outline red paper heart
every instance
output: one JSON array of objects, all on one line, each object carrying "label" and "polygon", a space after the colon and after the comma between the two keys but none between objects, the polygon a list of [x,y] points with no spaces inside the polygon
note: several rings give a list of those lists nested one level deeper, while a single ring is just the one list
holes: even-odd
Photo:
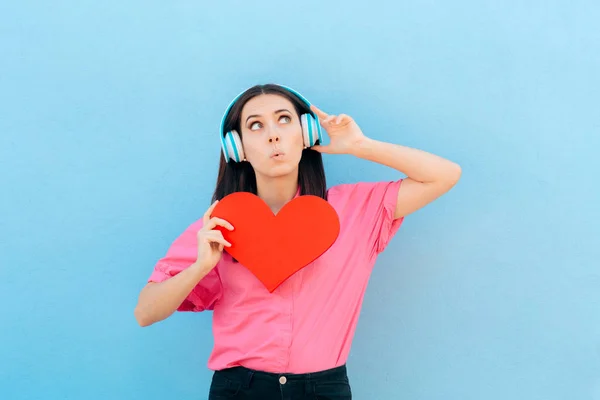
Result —
[{"label": "red paper heart", "polygon": [[290,201],[275,215],[264,201],[254,194],[247,192],[237,192],[224,197],[216,206],[211,215],[224,219],[233,225],[233,231],[217,227],[232,246],[224,249],[253,273],[265,286],[271,292],[292,275],[313,261],[331,247],[337,238],[340,228],[338,215],[331,205],[322,198],[311,195],[299,196]]}]

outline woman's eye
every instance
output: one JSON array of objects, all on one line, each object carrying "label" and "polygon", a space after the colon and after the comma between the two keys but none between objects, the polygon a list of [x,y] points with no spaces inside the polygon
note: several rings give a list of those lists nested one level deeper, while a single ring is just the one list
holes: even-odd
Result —
[{"label": "woman's eye", "polygon": [[[262,125],[259,121],[255,121],[250,124],[249,129],[252,130],[260,129],[262,126]],[[281,121],[283,120],[284,122],[289,123],[291,122],[291,117],[286,115],[284,115],[279,118],[280,122]]]}]

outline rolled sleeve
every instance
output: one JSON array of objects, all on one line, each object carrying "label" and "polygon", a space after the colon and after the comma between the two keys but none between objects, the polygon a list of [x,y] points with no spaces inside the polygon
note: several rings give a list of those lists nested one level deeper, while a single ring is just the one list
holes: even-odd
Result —
[{"label": "rolled sleeve", "polygon": [[[191,225],[172,243],[165,256],[158,260],[151,274],[148,279],[148,282],[153,282],[160,283],[176,275],[193,264],[196,260],[197,256],[197,232],[202,226],[201,221],[197,221]],[[222,287],[217,265],[197,284],[178,308],[177,311],[191,311],[198,312],[206,310],[212,310],[216,302],[220,297],[222,293]]]},{"label": "rolled sleeve", "polygon": [[367,239],[367,244],[374,255],[383,252],[402,224],[404,217],[394,218],[398,195],[398,192],[403,180],[400,179],[395,181],[367,182],[361,182],[353,185],[349,200],[354,210],[353,214],[358,220],[358,226],[363,234]]},{"label": "rolled sleeve", "polygon": [[379,237],[376,244],[377,252],[382,252],[387,246],[399,229],[405,217],[396,218],[394,217],[398,198],[398,192],[402,183],[402,179],[384,184],[382,190],[384,191],[383,195],[381,217],[381,226],[379,230]]}]

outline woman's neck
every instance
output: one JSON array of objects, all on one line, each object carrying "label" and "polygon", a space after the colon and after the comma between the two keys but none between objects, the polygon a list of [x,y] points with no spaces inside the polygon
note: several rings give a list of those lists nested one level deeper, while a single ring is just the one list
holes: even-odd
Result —
[{"label": "woman's neck", "polygon": [[277,214],[285,204],[294,198],[298,190],[298,178],[297,174],[291,174],[283,177],[271,178],[260,178],[257,175],[257,194],[269,207],[274,214]]}]

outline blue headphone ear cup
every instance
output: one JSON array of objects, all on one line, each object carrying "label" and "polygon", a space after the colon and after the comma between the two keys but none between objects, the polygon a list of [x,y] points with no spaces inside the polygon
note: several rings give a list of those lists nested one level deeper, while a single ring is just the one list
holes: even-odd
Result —
[{"label": "blue headphone ear cup", "polygon": [[223,153],[226,161],[229,162],[230,159],[236,162],[240,162],[245,159],[244,153],[240,136],[235,130],[231,130],[233,131],[227,132],[222,140]]},{"label": "blue headphone ear cup", "polygon": [[226,138],[227,134],[223,135],[222,133],[220,136],[221,140],[222,150],[223,155],[226,162],[229,162],[230,157],[229,156],[228,150],[226,144]]},{"label": "blue headphone ear cup", "polygon": [[303,135],[304,145],[306,147],[311,147],[316,144],[318,139],[322,144],[322,136],[321,127],[317,119],[310,113],[305,114],[301,115],[301,122]]}]

